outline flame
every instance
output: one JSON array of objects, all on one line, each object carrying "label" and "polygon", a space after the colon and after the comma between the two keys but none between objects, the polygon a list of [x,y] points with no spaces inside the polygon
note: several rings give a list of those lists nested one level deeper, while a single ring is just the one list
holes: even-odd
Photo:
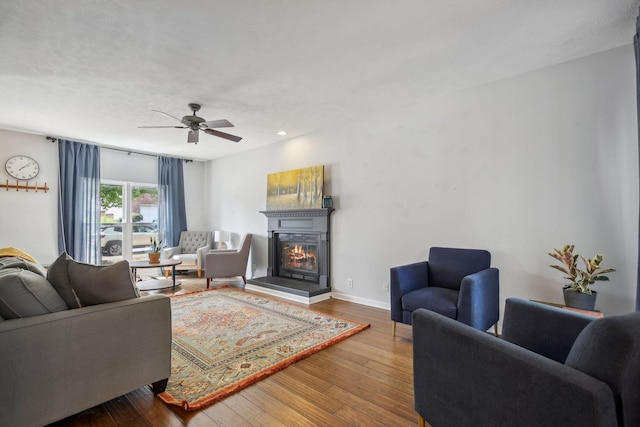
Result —
[{"label": "flame", "polygon": [[289,254],[289,258],[290,262],[303,261],[303,260],[315,262],[316,256],[314,252],[306,252],[302,245],[295,245],[295,247],[291,250]]}]

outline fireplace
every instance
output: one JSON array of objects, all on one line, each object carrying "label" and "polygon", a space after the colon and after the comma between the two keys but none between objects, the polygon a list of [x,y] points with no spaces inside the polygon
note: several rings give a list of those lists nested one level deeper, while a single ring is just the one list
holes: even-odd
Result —
[{"label": "fireplace", "polygon": [[248,283],[290,293],[308,297],[330,292],[330,216],[334,209],[330,208],[320,209],[283,210],[275,211],[261,211],[268,219],[267,235],[268,239],[268,257],[267,276],[249,280]]}]

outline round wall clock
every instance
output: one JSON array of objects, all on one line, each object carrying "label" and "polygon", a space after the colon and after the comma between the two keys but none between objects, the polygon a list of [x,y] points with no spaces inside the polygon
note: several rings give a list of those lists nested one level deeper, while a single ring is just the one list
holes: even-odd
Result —
[{"label": "round wall clock", "polygon": [[39,174],[39,165],[37,161],[30,157],[22,155],[17,155],[8,159],[5,164],[5,168],[8,174],[14,178],[21,180],[30,180]]}]

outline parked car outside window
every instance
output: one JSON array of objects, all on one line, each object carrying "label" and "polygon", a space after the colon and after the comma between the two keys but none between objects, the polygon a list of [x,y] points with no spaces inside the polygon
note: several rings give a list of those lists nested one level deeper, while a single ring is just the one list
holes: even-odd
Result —
[{"label": "parked car outside window", "polygon": [[[114,256],[122,255],[122,234],[123,226],[120,224],[101,224],[101,248],[103,255]],[[157,227],[153,224],[145,224],[137,223],[132,225],[133,233],[133,237],[132,244],[133,248],[141,248],[150,247],[152,238],[157,239]]]}]

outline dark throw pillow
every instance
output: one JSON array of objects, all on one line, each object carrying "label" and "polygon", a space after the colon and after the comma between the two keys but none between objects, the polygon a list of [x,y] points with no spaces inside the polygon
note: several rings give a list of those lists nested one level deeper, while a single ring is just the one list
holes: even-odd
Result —
[{"label": "dark throw pillow", "polygon": [[121,261],[112,265],[102,266],[80,263],[72,260],[68,260],[68,269],[70,281],[81,306],[87,306],[119,301],[139,297],[138,292],[132,280],[128,261]]},{"label": "dark throw pillow", "polygon": [[64,301],[49,282],[42,276],[29,270],[18,268],[5,268],[0,271],[0,317],[7,319],[11,319],[34,316],[67,310],[68,308]]},{"label": "dark throw pillow", "polygon": [[80,306],[72,286],[68,271],[68,265],[72,258],[64,251],[49,267],[47,273],[47,279],[52,285],[65,302],[69,308],[79,308]]}]

